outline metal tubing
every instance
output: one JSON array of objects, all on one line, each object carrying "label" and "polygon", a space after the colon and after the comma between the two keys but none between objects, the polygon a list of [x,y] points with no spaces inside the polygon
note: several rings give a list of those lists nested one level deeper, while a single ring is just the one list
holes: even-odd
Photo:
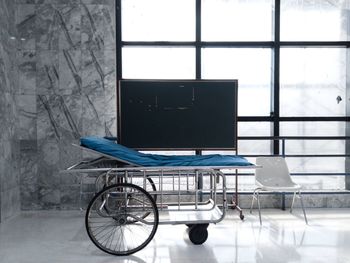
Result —
[{"label": "metal tubing", "polygon": [[300,190],[299,193],[299,197],[301,204],[304,216],[304,217],[306,224],[308,224],[308,220],[307,219],[305,210],[302,197],[301,192]]},{"label": "metal tubing", "polygon": [[294,192],[292,201],[290,209],[290,213],[292,213],[294,202],[295,202],[296,192]]},{"label": "metal tubing", "polygon": [[259,196],[259,192],[257,192],[257,201],[258,207],[259,217],[260,225],[262,225],[261,213],[260,200]]}]

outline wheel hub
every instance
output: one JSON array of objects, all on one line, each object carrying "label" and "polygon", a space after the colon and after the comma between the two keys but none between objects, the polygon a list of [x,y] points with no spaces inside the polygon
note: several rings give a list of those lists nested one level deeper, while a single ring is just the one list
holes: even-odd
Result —
[{"label": "wheel hub", "polygon": [[127,216],[125,215],[121,215],[119,216],[118,216],[114,218],[116,222],[116,223],[118,226],[123,225],[125,225],[127,222]]}]

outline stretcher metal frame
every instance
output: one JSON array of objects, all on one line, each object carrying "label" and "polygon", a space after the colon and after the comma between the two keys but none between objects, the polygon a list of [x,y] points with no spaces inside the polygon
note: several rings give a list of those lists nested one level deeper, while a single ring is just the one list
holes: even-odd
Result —
[{"label": "stretcher metal frame", "polygon": [[[170,166],[148,167],[139,166],[100,152],[78,145],[73,145],[84,150],[98,155],[98,158],[82,161],[66,169],[64,173],[80,173],[95,176],[95,195],[87,208],[85,220],[86,228],[90,238],[97,247],[108,253],[116,255],[128,255],[136,252],[145,247],[152,239],[159,225],[167,224],[171,225],[184,224],[189,227],[189,239],[195,244],[201,244],[205,242],[208,236],[207,226],[212,223],[216,224],[224,219],[228,206],[238,209],[242,221],[244,216],[237,203],[229,204],[227,200],[227,194],[226,177],[222,170],[231,170],[246,169],[254,169],[259,167],[254,165],[248,166]],[[82,184],[84,174],[81,178],[80,203],[82,200]],[[102,167],[106,161],[109,167]],[[235,185],[236,199],[237,197],[237,185]],[[137,236],[136,242],[133,236]]]}]

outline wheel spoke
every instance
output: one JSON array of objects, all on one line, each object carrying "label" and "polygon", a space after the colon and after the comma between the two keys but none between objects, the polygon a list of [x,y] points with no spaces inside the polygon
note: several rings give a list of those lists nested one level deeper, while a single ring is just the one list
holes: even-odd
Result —
[{"label": "wheel spoke", "polygon": [[139,186],[131,184],[123,183],[109,186],[100,191],[91,201],[88,207],[86,215],[86,227],[90,238],[97,247],[106,252],[117,255],[127,255],[138,251],[147,245],[152,239],[158,227],[158,211],[152,196]]}]

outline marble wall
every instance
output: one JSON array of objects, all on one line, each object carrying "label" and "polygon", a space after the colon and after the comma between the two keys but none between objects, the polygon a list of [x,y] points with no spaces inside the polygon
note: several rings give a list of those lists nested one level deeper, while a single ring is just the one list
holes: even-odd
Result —
[{"label": "marble wall", "polygon": [[17,0],[16,19],[16,28],[18,32],[19,45],[16,55],[18,67],[18,85],[16,95],[19,114],[19,120],[16,134],[19,138],[21,167],[20,180],[21,206],[22,210],[41,209],[68,209],[78,207],[79,189],[78,180],[79,176],[70,174],[61,174],[60,170],[64,169],[82,158],[82,152],[70,144],[78,143],[79,137],[87,135],[116,135],[116,101],[115,22],[115,13],[114,1],[108,0]]},{"label": "marble wall", "polygon": [[18,119],[18,110],[16,104],[16,90],[17,84],[15,59],[17,42],[15,37],[16,35],[16,29],[14,23],[10,23],[15,15],[15,3],[11,0],[0,0],[0,221],[3,221],[16,215],[20,210],[20,190],[19,183],[20,175],[19,152],[19,144],[15,134],[16,126]]}]

